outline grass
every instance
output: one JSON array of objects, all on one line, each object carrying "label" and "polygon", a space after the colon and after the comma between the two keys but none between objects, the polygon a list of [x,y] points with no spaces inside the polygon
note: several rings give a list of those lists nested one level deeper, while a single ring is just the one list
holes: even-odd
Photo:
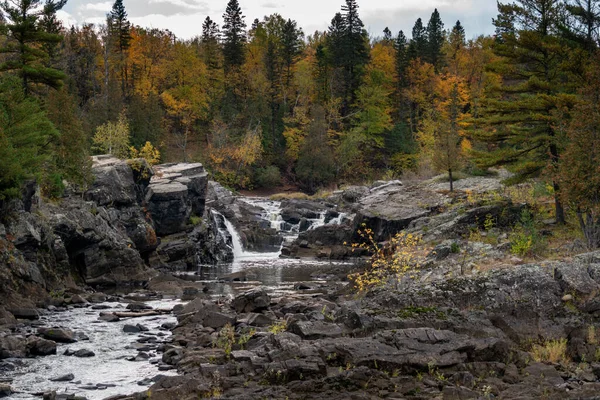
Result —
[{"label": "grass", "polygon": [[567,346],[567,339],[558,339],[556,340],[551,340],[547,341],[542,345],[533,345],[533,346],[530,352],[534,361],[538,362],[555,363],[560,363],[565,364],[569,362],[569,360],[566,354]]}]

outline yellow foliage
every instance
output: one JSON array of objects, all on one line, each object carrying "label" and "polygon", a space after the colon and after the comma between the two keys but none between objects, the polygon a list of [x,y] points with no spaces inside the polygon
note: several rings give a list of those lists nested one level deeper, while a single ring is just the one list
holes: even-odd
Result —
[{"label": "yellow foliage", "polygon": [[567,339],[559,339],[557,340],[551,340],[547,341],[542,345],[534,345],[531,351],[532,356],[534,361],[538,362],[561,363],[568,363],[568,358],[566,354],[567,346]]},{"label": "yellow foliage", "polygon": [[127,158],[129,154],[129,139],[130,135],[129,126],[124,112],[122,112],[117,122],[108,122],[98,127],[93,138],[93,147],[95,150],[108,153],[123,159]]},{"label": "yellow foliage", "polygon": [[365,240],[361,243],[354,243],[351,245],[353,249],[364,249],[372,253],[368,268],[363,272],[349,275],[349,279],[353,281],[356,288],[360,291],[364,291],[376,286],[381,286],[391,279],[395,279],[396,284],[405,276],[413,277],[415,272],[420,268],[421,259],[417,254],[417,250],[421,240],[420,236],[400,232],[390,239],[385,245],[381,246],[374,240],[374,234],[372,230],[367,228],[364,223],[358,233]]},{"label": "yellow foliage", "polygon": [[135,149],[135,147],[130,147],[130,158],[142,158],[146,160],[150,165],[157,165],[160,161],[160,154],[159,150],[152,145],[148,140],[143,147],[139,150]]}]

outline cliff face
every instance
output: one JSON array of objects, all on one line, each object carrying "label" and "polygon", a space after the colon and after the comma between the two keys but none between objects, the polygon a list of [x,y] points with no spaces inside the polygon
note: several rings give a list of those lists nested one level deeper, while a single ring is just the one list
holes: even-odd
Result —
[{"label": "cliff face", "polygon": [[[109,156],[99,156],[93,158],[95,181],[86,192],[68,191],[64,197],[56,201],[43,201],[33,185],[26,191],[23,199],[5,205],[0,225],[0,294],[8,306],[31,304],[48,296],[52,291],[79,285],[98,286],[132,285],[146,282],[155,272],[149,265],[151,259],[163,266],[172,261],[159,254],[169,240],[166,235],[178,234],[194,250],[199,235],[192,235],[193,226],[189,224],[190,215],[203,216],[207,179],[207,175],[201,164],[173,164],[157,167],[158,177],[144,160],[125,161]],[[191,252],[189,262],[195,262],[195,253]]]}]

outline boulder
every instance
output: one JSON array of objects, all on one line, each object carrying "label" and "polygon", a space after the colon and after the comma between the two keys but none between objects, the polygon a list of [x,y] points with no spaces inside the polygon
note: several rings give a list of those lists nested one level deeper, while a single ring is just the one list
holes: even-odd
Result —
[{"label": "boulder", "polygon": [[132,168],[124,161],[110,155],[92,156],[92,171],[95,177],[93,184],[84,194],[84,199],[93,201],[99,206],[128,206],[137,203],[137,199]]},{"label": "boulder", "polygon": [[40,315],[38,310],[33,308],[12,308],[8,310],[14,317],[18,319],[35,320],[39,319]]},{"label": "boulder", "polygon": [[61,328],[57,327],[55,328],[38,328],[38,334],[44,338],[50,340],[61,343],[72,343],[76,342],[73,331],[67,328]]},{"label": "boulder", "polygon": [[36,356],[44,356],[56,354],[57,350],[57,345],[55,341],[32,336],[27,339],[27,350],[29,354]]},{"label": "boulder", "polygon": [[257,287],[249,290],[237,296],[232,302],[232,307],[239,313],[247,313],[252,312],[259,311],[268,307],[271,301],[270,297],[264,288]]}]

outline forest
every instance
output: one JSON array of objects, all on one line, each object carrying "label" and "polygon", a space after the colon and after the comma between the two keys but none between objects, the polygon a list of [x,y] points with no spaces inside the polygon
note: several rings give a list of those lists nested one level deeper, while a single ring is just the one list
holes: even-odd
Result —
[{"label": "forest", "polygon": [[538,178],[552,187],[557,222],[565,221],[565,210],[574,212],[590,244],[600,244],[598,213],[600,209],[600,0],[519,0],[513,3],[499,2],[493,36],[468,34],[459,20],[445,25],[436,9],[427,21],[417,18],[411,32],[385,30],[378,36],[369,35],[361,21],[357,0],[345,0],[325,31],[304,32],[293,19],[274,14],[248,22],[237,0],[229,0],[223,15],[223,27],[207,16],[197,37],[184,41],[168,31],[131,25],[123,0],[116,0],[103,25],[64,26],[56,16],[67,0],[16,0],[0,2],[0,202],[18,196],[22,182],[35,177],[47,197],[59,197],[67,184],[85,186],[91,177],[89,155],[111,153],[123,158],[146,157],[150,162],[201,161],[216,180],[235,189],[269,188],[288,183],[309,193],[345,184],[439,172],[447,174],[450,183],[462,174],[486,175],[491,167],[503,166],[513,173],[508,184]]}]

